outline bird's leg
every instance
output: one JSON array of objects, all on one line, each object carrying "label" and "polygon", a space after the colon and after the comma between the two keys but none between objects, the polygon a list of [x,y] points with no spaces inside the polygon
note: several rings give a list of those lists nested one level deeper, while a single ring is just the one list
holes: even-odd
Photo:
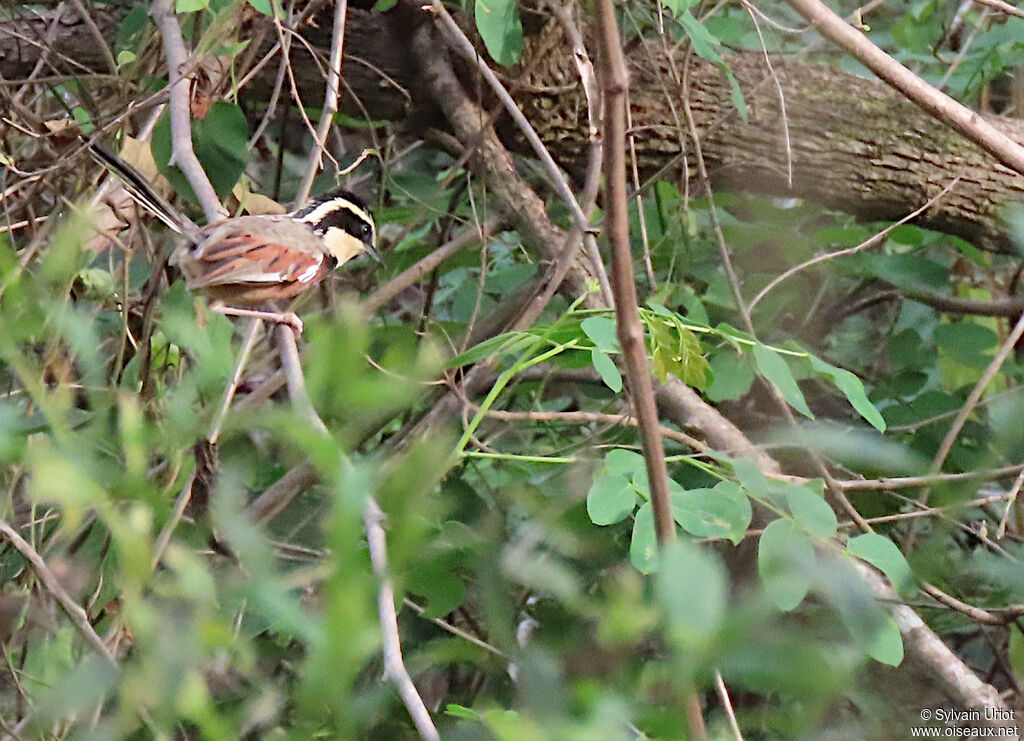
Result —
[{"label": "bird's leg", "polygon": [[296,337],[301,336],[304,326],[302,321],[294,312],[280,312],[253,310],[227,306],[223,304],[217,303],[210,306],[211,310],[225,315],[257,318],[270,322],[287,325],[292,329]]}]

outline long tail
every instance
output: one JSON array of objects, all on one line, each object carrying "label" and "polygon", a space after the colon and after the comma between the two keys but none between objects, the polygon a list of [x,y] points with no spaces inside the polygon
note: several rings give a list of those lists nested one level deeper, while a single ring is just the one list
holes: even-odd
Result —
[{"label": "long tail", "polygon": [[118,156],[111,153],[93,142],[87,142],[88,153],[97,161],[121,180],[130,196],[144,208],[177,233],[191,239],[200,231],[194,222],[168,203],[163,197],[156,193],[149,181],[138,170]]}]

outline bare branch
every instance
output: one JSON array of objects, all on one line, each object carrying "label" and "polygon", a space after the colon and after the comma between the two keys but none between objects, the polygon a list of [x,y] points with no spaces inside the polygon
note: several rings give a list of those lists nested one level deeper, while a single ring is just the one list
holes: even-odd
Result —
[{"label": "bare branch", "polygon": [[384,678],[394,684],[416,726],[420,736],[425,741],[439,740],[440,736],[421,697],[418,693],[404,664],[398,627],[394,591],[387,569],[386,535],[381,523],[386,517],[372,497],[367,497],[364,513],[364,518],[372,567],[379,582],[378,601],[378,612],[384,640],[383,652],[384,658]]},{"label": "bare branch", "polygon": [[84,609],[71,598],[37,551],[5,520],[0,520],[0,531],[29,563],[47,591],[58,601],[76,628],[93,648],[112,665],[116,667],[118,662],[107,646],[94,630]]},{"label": "bare branch", "polygon": [[[560,196],[572,212],[576,226],[584,235],[590,230],[589,220],[571,190],[562,172],[528,120],[492,70],[483,61],[469,40],[452,18],[439,0],[433,0],[431,8],[440,20],[453,49],[476,66],[496,94],[547,170]],[[585,242],[594,273],[601,287],[602,296],[608,305],[613,300],[604,267],[596,248],[596,244]]]},{"label": "bare branch", "polygon": [[314,179],[322,164],[322,156],[327,136],[338,108],[342,68],[348,0],[335,0],[331,48],[326,89],[321,117],[314,135],[314,143],[307,168],[300,185],[295,200],[298,205],[308,200]]},{"label": "bare branch", "polygon": [[394,278],[379,287],[361,303],[364,317],[370,317],[395,296],[413,285],[425,275],[435,269],[446,259],[457,252],[488,238],[496,228],[498,223],[496,219],[491,219],[476,227],[465,231],[434,250]]},{"label": "bare branch", "polygon": [[282,323],[277,328],[277,345],[288,386],[288,392],[296,411],[308,421],[311,425],[328,435],[328,430],[322,419],[318,415],[309,398],[298,352],[294,330],[289,326]]},{"label": "bare branch", "polygon": [[659,425],[644,337],[637,310],[638,302],[629,237],[625,150],[626,120],[625,97],[629,82],[612,0],[599,0],[598,16],[603,49],[601,75],[604,94],[603,130],[605,195],[605,230],[612,247],[612,283],[619,341],[621,345],[629,388],[638,419],[649,482],[657,538],[661,545],[674,541],[676,533],[668,491],[668,477],[662,442],[658,430]]},{"label": "bare branch", "polygon": [[180,26],[174,13],[174,0],[154,0],[150,12],[163,40],[165,56],[167,60],[172,152],[169,164],[177,165],[187,179],[201,206],[208,221],[214,221],[227,215],[222,207],[214,189],[194,152],[191,135],[190,114],[190,87],[181,73],[188,61],[188,53],[185,46]]},{"label": "bare branch", "polygon": [[928,113],[949,124],[994,156],[1003,164],[1024,175],[1024,148],[995,128],[977,113],[959,103],[930,85],[872,43],[863,33],[849,25],[819,0],[786,0],[792,7],[814,25],[819,32],[843,47],[882,79]]}]

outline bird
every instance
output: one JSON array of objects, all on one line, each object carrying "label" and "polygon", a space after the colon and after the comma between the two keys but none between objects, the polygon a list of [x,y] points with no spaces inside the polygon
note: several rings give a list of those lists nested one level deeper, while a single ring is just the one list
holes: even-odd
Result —
[{"label": "bird", "polygon": [[190,291],[209,298],[211,310],[228,315],[253,317],[291,326],[298,336],[302,331],[302,322],[294,313],[277,311],[277,302],[290,299],[318,284],[330,271],[365,253],[379,263],[375,223],[363,201],[346,189],[333,190],[288,213],[228,217],[199,226],[160,196],[144,176],[131,165],[94,142],[87,142],[90,155],[119,178],[132,198],[180,236],[182,240],[168,261],[180,270]]}]

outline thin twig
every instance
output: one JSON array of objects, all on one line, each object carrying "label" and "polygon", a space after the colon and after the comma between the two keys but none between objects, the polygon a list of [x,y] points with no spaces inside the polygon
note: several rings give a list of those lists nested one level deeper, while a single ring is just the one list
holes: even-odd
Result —
[{"label": "thin twig", "polygon": [[936,453],[932,463],[932,473],[938,473],[946,459],[967,418],[972,412],[986,389],[1009,356],[1014,350],[1018,341],[1024,336],[1024,314],[1017,322],[995,356],[976,383]]},{"label": "thin twig", "polygon": [[214,221],[227,215],[211,183],[194,152],[191,135],[190,118],[190,92],[188,83],[182,75],[182,71],[188,62],[188,53],[185,46],[180,26],[174,13],[174,0],[154,0],[150,12],[163,40],[164,51],[167,62],[172,152],[168,165],[177,165],[188,181],[201,206],[208,221]]},{"label": "thin twig", "polygon": [[1015,142],[973,111],[954,100],[927,83],[874,44],[860,31],[852,27],[819,0],[786,0],[794,9],[814,25],[820,33],[843,47],[883,80],[925,111],[940,120],[948,123],[1008,167],[1024,175],[1024,147]]},{"label": "thin twig", "polygon": [[74,601],[61,585],[59,581],[33,546],[26,541],[6,520],[0,520],[0,531],[29,563],[47,591],[59,602],[73,624],[91,646],[113,666],[118,666],[118,662],[108,647],[94,630],[84,609]]},{"label": "thin twig", "polygon": [[296,203],[301,204],[308,199],[314,179],[321,167],[325,142],[339,105],[339,93],[342,68],[347,11],[347,0],[335,0],[331,48],[323,109],[314,136],[314,145],[309,158],[309,162],[296,196]]},{"label": "thin twig", "polygon": [[404,664],[398,627],[394,590],[388,573],[386,535],[382,525],[385,515],[372,497],[368,497],[365,505],[364,519],[372,568],[379,582],[378,597],[378,613],[383,636],[384,679],[393,683],[402,699],[422,739],[429,741],[439,740],[440,736],[422,699],[416,689]]},{"label": "thin twig", "polygon": [[779,111],[786,155],[786,162],[787,186],[792,189],[793,181],[793,156],[788,117],[786,111],[785,97],[780,80],[774,66],[758,21],[754,6],[747,0],[741,1],[750,16],[759,39],[764,59],[770,75],[775,85],[779,100]]},{"label": "thin twig", "polygon": [[277,329],[277,345],[287,383],[289,395],[293,405],[299,413],[313,426],[326,434],[328,430],[322,419],[318,415],[309,398],[298,352],[294,330],[286,324],[280,324]]},{"label": "thin twig", "polygon": [[1013,475],[1017,475],[1024,471],[1024,465],[1019,464],[995,469],[975,471],[960,473],[947,473],[908,477],[898,477],[858,480],[840,480],[834,481],[834,485],[845,490],[854,491],[860,490],[867,491],[884,491],[966,481],[977,481],[998,479]]},{"label": "thin twig", "polygon": [[[931,463],[930,474],[937,474],[941,469],[967,419],[974,410],[985,391],[1014,349],[1017,343],[1024,334],[1024,314],[1022,314],[992,360],[985,369],[968,396],[942,441]],[[912,528],[908,533],[903,545],[906,549],[912,548],[914,540],[914,532]],[[926,488],[920,494],[917,501],[922,504],[926,503],[930,493],[930,488]]]},{"label": "thin twig", "polygon": [[[271,49],[246,75],[246,80],[273,57],[279,47],[283,49],[275,80],[264,114],[254,133],[250,138],[247,146],[251,150],[261,138],[263,133],[276,113],[281,91],[287,74],[287,67],[290,63],[289,55],[291,39],[291,35],[287,35]],[[290,3],[287,17],[292,18],[292,7],[294,3]],[[237,89],[244,87],[245,79],[237,85]],[[284,46],[279,46],[282,42]]]},{"label": "thin twig", "polygon": [[[442,629],[498,657],[507,658],[506,654],[496,647],[461,629],[449,622],[438,618],[426,618]],[[405,596],[403,603],[415,611],[420,617],[424,617],[425,608]]]},{"label": "thin twig", "polygon": [[[493,90],[544,166],[552,180],[558,193],[572,212],[574,221],[582,233],[586,234],[590,230],[589,220],[571,190],[562,172],[528,120],[495,74],[479,56],[472,43],[444,7],[440,0],[432,0],[431,10],[439,18],[453,49],[477,67],[488,84]],[[587,253],[600,286],[603,298],[609,306],[612,302],[612,294],[604,266],[595,250],[588,248]]]},{"label": "thin twig", "polygon": [[111,51],[110,47],[95,21],[85,7],[81,0],[69,0],[87,27],[99,47],[111,73],[117,77],[118,72],[117,63]]},{"label": "thin twig", "polygon": [[[612,282],[618,336],[622,351],[630,393],[638,420],[649,485],[657,541],[662,548],[676,539],[676,531],[668,490],[668,477],[662,440],[658,432],[659,420],[642,328],[639,320],[638,303],[629,237],[629,222],[625,173],[626,97],[629,81],[612,0],[598,0],[598,24],[602,40],[603,62],[601,69],[604,95],[602,125],[603,130],[605,195],[605,230],[612,247]],[[687,720],[691,737],[697,739],[707,738],[699,697],[691,691],[686,694]]]},{"label": "thin twig", "polygon": [[248,504],[246,508],[252,520],[259,524],[265,524],[269,522],[285,509],[291,501],[319,481],[319,474],[309,462],[297,465],[284,474],[279,480],[269,487],[259,496]]},{"label": "thin twig", "polygon": [[750,310],[743,298],[738,276],[732,263],[731,252],[721,226],[711,181],[703,154],[700,135],[695,121],[690,103],[690,82],[689,67],[684,72],[683,86],[683,111],[694,149],[694,154],[701,183],[707,197],[709,206],[708,210],[723,266],[737,309],[743,321],[744,328],[751,334],[756,334],[751,318]]},{"label": "thin twig", "polygon": [[914,219],[934,205],[957,185],[960,181],[962,176],[957,176],[935,196],[920,207],[857,245],[852,247],[816,256],[785,271],[767,284],[750,302],[748,306],[750,312],[772,290],[784,281],[796,274],[814,265],[831,260],[849,256],[870,248],[880,243],[893,231],[898,227]]},{"label": "thin twig", "polygon": [[209,432],[206,439],[211,443],[216,443],[218,439],[232,401],[234,397],[253,348],[256,343],[256,339],[262,324],[262,320],[254,317],[250,322],[231,378],[226,386],[222,397],[221,404],[215,416]]},{"label": "thin twig", "polygon": [[1006,497],[1005,505],[994,538],[1000,541],[1005,535],[1010,511],[1017,502],[1021,491],[1024,486],[1024,468],[1020,473],[1019,473]]},{"label": "thin twig", "polygon": [[459,251],[487,239],[497,227],[498,223],[497,219],[490,219],[475,227],[467,230],[435,249],[423,258],[386,283],[382,285],[363,301],[361,307],[364,318],[373,315],[392,298],[413,285],[425,275],[435,269],[447,258]]},{"label": "thin twig", "polygon": [[[564,412],[527,411],[521,412],[498,410],[486,410],[485,417],[506,421],[561,422],[572,424],[600,423],[601,424],[638,426],[637,418],[627,414],[612,414],[580,411]],[[658,431],[661,436],[682,443],[699,452],[706,452],[712,450],[707,444],[684,433],[659,424]],[[477,405],[472,405],[475,410]]]},{"label": "thin twig", "polygon": [[976,1],[988,6],[1003,13],[1019,17],[1024,18],[1024,10],[1021,9],[1001,0],[976,0]]},{"label": "thin twig", "polygon": [[738,724],[733,705],[723,678],[720,671],[715,669],[715,687],[719,700],[721,706],[724,710],[728,719],[730,727],[736,741],[743,741],[743,736]]}]

